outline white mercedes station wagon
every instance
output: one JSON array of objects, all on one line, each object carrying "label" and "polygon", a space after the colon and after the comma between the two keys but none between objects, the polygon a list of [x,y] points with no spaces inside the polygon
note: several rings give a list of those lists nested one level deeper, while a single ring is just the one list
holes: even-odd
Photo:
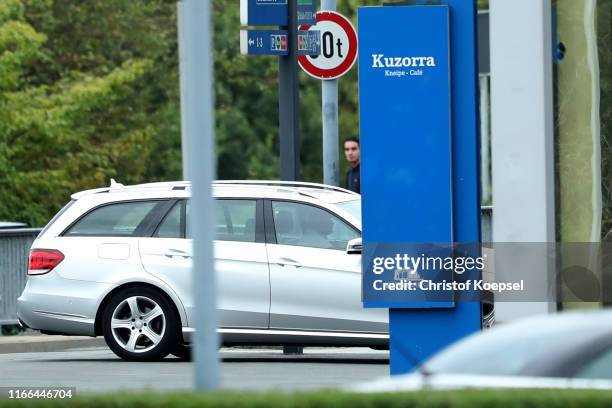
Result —
[{"label": "white mercedes station wagon", "polygon": [[[112,183],[111,187],[79,192],[48,224],[33,243],[30,255],[27,285],[18,301],[18,314],[23,325],[50,334],[103,336],[114,353],[126,360],[159,360],[171,353],[185,358],[194,329],[194,291],[191,274],[192,243],[189,234],[191,185],[185,181],[128,186]],[[344,189],[316,184],[255,181],[221,181],[214,184],[216,203],[216,240],[214,244],[218,291],[219,332],[225,345],[311,345],[388,347],[388,312],[384,309],[363,309],[361,302],[361,233],[360,196]]]}]

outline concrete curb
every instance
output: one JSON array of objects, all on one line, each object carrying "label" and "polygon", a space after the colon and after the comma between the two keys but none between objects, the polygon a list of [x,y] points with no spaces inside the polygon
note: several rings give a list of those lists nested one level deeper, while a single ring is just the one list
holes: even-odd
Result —
[{"label": "concrete curb", "polygon": [[16,336],[6,336],[0,337],[0,354],[17,353],[42,352],[49,352],[62,351],[77,348],[107,347],[103,337],[91,337],[69,336],[41,335],[30,336],[26,335],[18,335]]}]

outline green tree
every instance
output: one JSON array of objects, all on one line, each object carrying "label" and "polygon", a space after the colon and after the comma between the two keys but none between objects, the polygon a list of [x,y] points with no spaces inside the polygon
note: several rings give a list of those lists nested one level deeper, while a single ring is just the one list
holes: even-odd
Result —
[{"label": "green tree", "polygon": [[118,63],[109,63],[107,68],[95,73],[71,69],[71,64],[59,65],[60,56],[58,46],[48,47],[53,29],[46,32],[34,26],[27,13],[32,10],[50,26],[49,21],[53,21],[53,2],[41,0],[20,1],[16,0],[4,0],[0,5],[0,120],[0,218],[25,221],[32,225],[42,225],[67,199],[71,192],[107,183],[108,178],[120,174],[129,181],[140,181],[146,170],[151,151],[152,126],[133,125],[140,118],[132,113],[132,99],[140,98],[137,85],[151,69],[154,61],[144,58],[128,58]]},{"label": "green tree", "polygon": [[[35,226],[43,225],[68,199],[71,192],[108,185],[111,176],[124,183],[181,179],[180,105],[175,0],[1,0],[0,5],[0,219],[20,220]],[[239,55],[239,1],[214,0],[214,56],[216,103],[217,175],[219,179],[277,179],[279,175],[278,93],[278,59],[273,57],[247,57]],[[321,107],[321,82],[300,73],[301,180],[322,181]],[[339,81],[340,138],[359,133],[357,74],[356,67]],[[357,5],[381,4],[378,0],[338,0],[338,10],[356,23]],[[341,173],[347,169],[344,160]]]}]

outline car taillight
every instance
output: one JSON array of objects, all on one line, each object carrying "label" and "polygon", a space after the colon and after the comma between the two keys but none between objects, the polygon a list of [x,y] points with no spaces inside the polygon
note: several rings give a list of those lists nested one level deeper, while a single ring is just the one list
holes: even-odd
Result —
[{"label": "car taillight", "polygon": [[28,275],[39,275],[48,273],[64,260],[64,256],[63,253],[57,250],[49,249],[31,249],[29,258]]}]

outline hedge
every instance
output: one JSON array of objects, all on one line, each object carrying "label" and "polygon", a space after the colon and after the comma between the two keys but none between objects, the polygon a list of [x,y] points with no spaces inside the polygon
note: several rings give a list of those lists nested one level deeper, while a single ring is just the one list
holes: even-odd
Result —
[{"label": "hedge", "polygon": [[380,408],[534,408],[580,407],[591,408],[599,407],[604,408],[612,407],[612,391],[537,390],[466,390],[462,391],[423,391],[411,393],[393,393],[359,394],[328,391],[312,393],[290,393],[222,392],[205,394],[189,393],[168,393],[150,392],[145,394],[119,393],[108,395],[79,395],[73,400],[16,400],[0,399],[0,408],[34,407],[113,408],[156,408],[161,407],[184,408],[205,408],[209,407],[230,408],[317,408],[321,407]]}]

